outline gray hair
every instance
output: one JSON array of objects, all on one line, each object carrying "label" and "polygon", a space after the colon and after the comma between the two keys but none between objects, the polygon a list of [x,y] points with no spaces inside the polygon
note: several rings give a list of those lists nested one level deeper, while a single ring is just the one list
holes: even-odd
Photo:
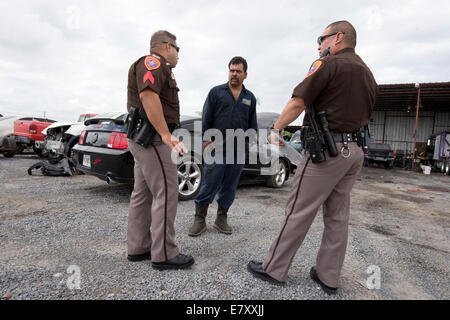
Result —
[{"label": "gray hair", "polygon": [[357,37],[355,28],[352,25],[352,24],[347,21],[343,20],[344,21],[338,21],[333,23],[326,27],[330,28],[330,32],[333,33],[337,32],[341,32],[345,33],[344,38],[344,43],[345,43],[355,49],[357,40],[356,42]]},{"label": "gray hair", "polygon": [[150,47],[151,49],[156,47],[166,42],[176,41],[176,36],[169,32],[165,30],[159,30],[152,35],[150,42]]}]

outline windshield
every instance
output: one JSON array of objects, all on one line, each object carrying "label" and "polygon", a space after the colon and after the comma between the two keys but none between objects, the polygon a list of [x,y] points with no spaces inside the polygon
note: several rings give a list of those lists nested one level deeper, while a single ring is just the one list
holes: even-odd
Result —
[{"label": "windshield", "polygon": [[114,119],[125,120],[128,114],[127,113],[119,112],[109,112],[93,117],[89,118],[92,119],[97,119],[95,118],[104,119]]}]

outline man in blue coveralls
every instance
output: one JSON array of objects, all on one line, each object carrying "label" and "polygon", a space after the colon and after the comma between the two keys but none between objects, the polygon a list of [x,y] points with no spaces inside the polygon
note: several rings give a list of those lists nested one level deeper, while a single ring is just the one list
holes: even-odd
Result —
[{"label": "man in blue coveralls", "polygon": [[[232,143],[225,143],[226,129],[241,129],[245,131],[249,129],[257,130],[256,105],[256,97],[242,85],[247,76],[247,61],[241,57],[233,57],[229,63],[229,82],[218,86],[211,89],[205,102],[202,115],[202,130],[203,134],[209,129],[216,129],[221,132],[224,144],[223,162],[217,161],[212,164],[205,164],[203,181],[198,195],[195,200],[195,212],[194,223],[189,230],[188,236],[199,236],[207,229],[205,220],[209,204],[214,200],[215,195],[219,192],[217,217],[213,226],[220,232],[231,235],[232,229],[227,222],[227,213],[234,200],[239,178],[244,165],[242,161],[237,161],[238,155],[234,152],[233,160],[229,161],[230,157],[226,157],[226,153],[236,151],[236,146],[233,139]],[[203,149],[213,142],[203,136]],[[213,144],[217,149],[223,147]]]}]

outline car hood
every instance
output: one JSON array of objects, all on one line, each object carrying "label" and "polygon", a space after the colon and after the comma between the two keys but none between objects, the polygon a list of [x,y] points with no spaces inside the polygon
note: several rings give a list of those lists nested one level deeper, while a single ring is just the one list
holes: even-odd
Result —
[{"label": "car hood", "polygon": [[[84,123],[80,122],[56,122],[46,128],[42,131],[42,134],[47,135],[48,130],[50,130],[56,128],[65,127],[67,126],[71,127],[64,133],[69,134],[76,135],[80,135],[84,127]],[[75,133],[80,132],[77,134]]]}]

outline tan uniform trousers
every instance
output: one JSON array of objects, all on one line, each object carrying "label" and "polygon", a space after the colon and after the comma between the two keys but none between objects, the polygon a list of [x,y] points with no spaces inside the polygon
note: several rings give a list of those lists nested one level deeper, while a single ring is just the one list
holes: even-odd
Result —
[{"label": "tan uniform trousers", "polygon": [[147,149],[128,139],[128,146],[135,160],[134,173],[134,188],[130,199],[127,240],[128,254],[133,255],[145,253],[151,251],[151,258],[153,262],[160,262],[168,260],[178,255],[179,251],[175,243],[175,232],[174,225],[178,201],[178,187],[177,166],[171,161],[171,149],[162,142],[158,134],[154,142]]},{"label": "tan uniform trousers", "polygon": [[[285,210],[285,217],[281,231],[271,246],[263,265],[264,270],[271,276],[280,281],[286,281],[288,271],[293,259],[304,239],[321,205],[323,205],[323,212],[324,228],[321,246],[318,253],[316,264],[317,274],[321,281],[330,287],[338,287],[338,281],[345,256],[348,236],[348,225],[350,210],[350,194],[356,178],[362,167],[364,155],[361,148],[354,142],[350,142],[348,146],[351,153],[347,159],[341,153],[336,157],[332,158],[327,154],[327,160],[319,164],[312,163],[307,152],[296,172],[293,181],[293,186]],[[341,150],[342,143],[337,143],[338,150]]]}]

